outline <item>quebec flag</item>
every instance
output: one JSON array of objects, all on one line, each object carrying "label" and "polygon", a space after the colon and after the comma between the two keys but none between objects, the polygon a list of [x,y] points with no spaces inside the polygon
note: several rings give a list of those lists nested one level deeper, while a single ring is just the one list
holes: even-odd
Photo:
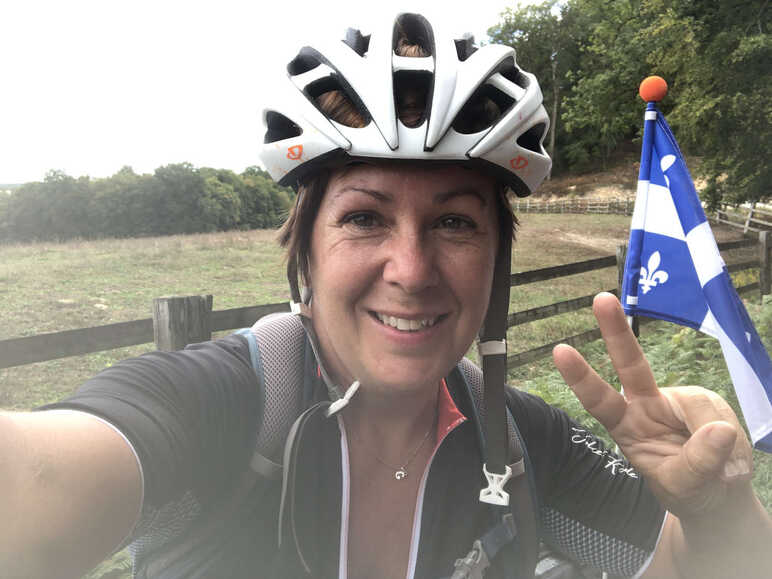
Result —
[{"label": "quebec flag", "polygon": [[669,127],[653,103],[647,105],[639,178],[623,281],[623,307],[627,315],[639,315],[666,320],[697,329],[718,339],[754,446],[766,452],[772,451],[772,362],[731,282],[683,158]]}]

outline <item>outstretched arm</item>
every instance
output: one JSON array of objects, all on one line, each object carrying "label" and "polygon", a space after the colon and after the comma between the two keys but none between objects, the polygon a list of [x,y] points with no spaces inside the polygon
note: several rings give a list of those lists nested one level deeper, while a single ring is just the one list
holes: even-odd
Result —
[{"label": "outstretched arm", "polygon": [[628,460],[643,474],[652,490],[670,514],[654,558],[645,576],[658,577],[764,577],[772,567],[772,522],[754,494],[751,485],[752,458],[750,445],[731,407],[715,393],[696,387],[658,388],[651,369],[627,323],[618,300],[610,294],[600,294],[595,300],[593,308],[610,357],[624,389],[624,396],[606,383],[572,347],[564,345],[556,347],[553,355],[558,370],[584,406],[608,431]]},{"label": "outstretched arm", "polygon": [[140,504],[141,480],[137,462],[128,444],[109,426],[94,417],[83,413],[53,410],[27,413],[0,413],[0,577],[75,579],[103,560],[129,533],[137,517]]}]

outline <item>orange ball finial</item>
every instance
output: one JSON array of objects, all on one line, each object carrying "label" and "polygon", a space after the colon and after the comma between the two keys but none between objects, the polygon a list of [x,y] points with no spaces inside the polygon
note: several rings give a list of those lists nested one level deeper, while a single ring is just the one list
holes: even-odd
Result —
[{"label": "orange ball finial", "polygon": [[666,95],[668,90],[668,86],[665,80],[659,76],[649,76],[642,81],[639,87],[639,94],[642,99],[647,102],[658,102],[663,100]]}]

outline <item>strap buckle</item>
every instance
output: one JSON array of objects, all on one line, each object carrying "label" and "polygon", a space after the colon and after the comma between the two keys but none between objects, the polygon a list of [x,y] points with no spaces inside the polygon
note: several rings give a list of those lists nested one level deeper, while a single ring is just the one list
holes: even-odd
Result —
[{"label": "strap buckle", "polygon": [[312,317],[310,307],[306,304],[301,302],[297,302],[290,300],[290,306],[291,312],[294,314],[303,316],[310,319]]},{"label": "strap buckle", "polygon": [[474,541],[472,549],[464,558],[457,559],[454,564],[454,572],[450,579],[483,579],[485,570],[490,566],[490,562],[480,540],[479,539]]},{"label": "strap buckle", "polygon": [[506,342],[505,338],[500,340],[489,340],[478,342],[478,351],[481,356],[499,355],[506,354]]},{"label": "strap buckle", "polygon": [[350,400],[360,387],[360,381],[354,381],[344,394],[344,396],[331,403],[325,412],[325,417],[328,418],[343,409],[348,404]]},{"label": "strap buckle", "polygon": [[487,470],[487,465],[483,463],[483,472],[489,485],[480,491],[479,501],[494,505],[505,506],[509,505],[509,494],[503,488],[512,476],[512,470],[509,465],[505,465],[505,472],[502,474],[492,473]]}]

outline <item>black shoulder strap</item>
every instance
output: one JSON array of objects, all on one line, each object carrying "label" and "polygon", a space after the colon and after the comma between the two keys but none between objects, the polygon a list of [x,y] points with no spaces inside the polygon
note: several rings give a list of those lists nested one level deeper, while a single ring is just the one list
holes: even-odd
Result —
[{"label": "black shoulder strap", "polygon": [[[512,477],[505,487],[510,496],[509,510],[514,520],[515,540],[519,543],[520,561],[519,577],[533,577],[538,556],[539,538],[539,530],[536,515],[536,500],[532,491],[533,485],[526,448],[511,412],[506,410],[509,449],[508,463],[512,469]],[[483,381],[481,369],[465,358],[459,364],[449,376],[450,381],[462,380],[458,385],[465,389],[474,403],[478,418],[477,422],[478,436],[484,446],[485,437],[481,426],[484,422],[485,405],[483,403]],[[492,507],[497,511],[501,511],[501,507]]]}]

